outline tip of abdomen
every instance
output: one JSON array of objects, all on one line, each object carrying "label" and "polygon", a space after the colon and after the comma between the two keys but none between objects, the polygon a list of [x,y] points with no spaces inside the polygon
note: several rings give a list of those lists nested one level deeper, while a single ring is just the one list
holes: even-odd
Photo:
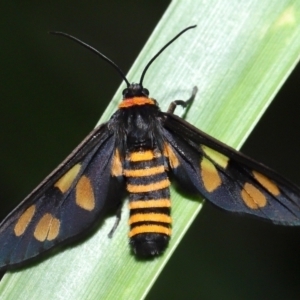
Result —
[{"label": "tip of abdomen", "polygon": [[139,257],[145,258],[150,257],[161,255],[167,247],[169,242],[170,238],[169,236],[165,234],[155,233],[142,233],[144,234],[139,234],[134,236],[130,238],[130,244],[134,253]]}]

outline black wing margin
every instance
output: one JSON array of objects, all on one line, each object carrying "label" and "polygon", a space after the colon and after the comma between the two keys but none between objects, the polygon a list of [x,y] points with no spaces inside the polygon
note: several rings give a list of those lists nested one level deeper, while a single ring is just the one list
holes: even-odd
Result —
[{"label": "black wing margin", "polygon": [[228,211],[248,214],[263,218],[277,224],[290,225],[300,225],[300,189],[289,181],[271,169],[257,162],[199,130],[182,119],[172,114],[162,113],[164,137],[167,143],[172,149],[178,160],[177,166],[172,168],[175,177],[181,185],[189,190],[197,191],[206,199],[217,206]]},{"label": "black wing margin", "polygon": [[79,236],[101,218],[107,210],[117,206],[121,200],[120,192],[123,179],[111,176],[112,161],[114,154],[115,137],[107,128],[107,124],[103,124],[91,132],[87,138],[81,143],[61,165],[55,170],[29,195],[12,211],[0,225],[0,268],[5,268],[16,265],[35,257],[61,243]]}]

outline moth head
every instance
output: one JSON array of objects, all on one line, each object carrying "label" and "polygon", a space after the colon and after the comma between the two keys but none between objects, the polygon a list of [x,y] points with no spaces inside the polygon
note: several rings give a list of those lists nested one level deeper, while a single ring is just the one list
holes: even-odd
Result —
[{"label": "moth head", "polygon": [[123,93],[123,99],[126,99],[136,97],[144,97],[148,98],[149,94],[149,93],[148,89],[144,88],[140,83],[131,83],[127,88],[123,90],[122,95]]}]

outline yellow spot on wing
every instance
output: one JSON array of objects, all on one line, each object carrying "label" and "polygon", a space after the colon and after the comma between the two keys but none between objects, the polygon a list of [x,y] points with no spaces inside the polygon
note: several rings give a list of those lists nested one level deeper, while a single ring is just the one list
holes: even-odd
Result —
[{"label": "yellow spot on wing", "polygon": [[256,180],[265,188],[272,194],[275,196],[278,196],[280,193],[280,191],[276,184],[273,182],[268,178],[260,173],[256,171],[254,171],[252,172]]},{"label": "yellow spot on wing", "polygon": [[95,204],[95,199],[90,179],[86,176],[82,176],[79,180],[76,186],[76,204],[83,209],[90,211],[94,210]]},{"label": "yellow spot on wing", "polygon": [[58,236],[60,227],[60,222],[57,218],[53,218],[52,221],[50,229],[48,234],[47,239],[48,240],[50,241],[55,239]]},{"label": "yellow spot on wing", "polygon": [[169,223],[169,225],[172,221],[171,217],[165,214],[153,213],[143,213],[141,214],[136,214],[131,216],[129,220],[129,225],[139,222],[145,222],[149,221],[156,222]]},{"label": "yellow spot on wing", "polygon": [[64,193],[70,188],[73,182],[78,174],[80,170],[81,166],[80,164],[76,164],[55,183],[54,186],[60,189],[61,192]]},{"label": "yellow spot on wing", "polygon": [[205,154],[212,160],[217,164],[223,168],[225,169],[227,167],[229,159],[228,157],[208,147],[204,145],[201,145],[201,147]]},{"label": "yellow spot on wing", "polygon": [[171,203],[170,199],[158,199],[154,200],[149,200],[133,201],[129,203],[129,209],[134,209],[147,208],[151,208],[168,207],[166,208],[171,207]]},{"label": "yellow spot on wing", "polygon": [[34,232],[34,236],[38,241],[42,242],[46,240],[46,239],[50,241],[54,239],[58,236],[60,227],[60,221],[52,215],[50,213],[46,213],[39,221],[36,227]]},{"label": "yellow spot on wing", "polygon": [[164,171],[165,173],[165,169],[163,165],[159,166],[150,168],[140,169],[133,170],[127,169],[124,170],[124,175],[127,177],[138,177],[149,176],[163,173]]},{"label": "yellow spot on wing", "polygon": [[116,177],[119,176],[123,175],[122,163],[121,161],[120,154],[118,149],[116,149],[113,159],[111,173],[111,175]]},{"label": "yellow spot on wing", "polygon": [[205,188],[208,192],[212,192],[213,191],[220,186],[222,182],[219,174],[217,169],[216,168],[213,163],[204,157],[203,158],[200,165],[200,167],[202,180]]},{"label": "yellow spot on wing", "polygon": [[165,143],[164,146],[164,156],[168,157],[169,158],[169,162],[172,169],[177,168],[179,165],[179,161],[173,150],[169,144],[167,143]]},{"label": "yellow spot on wing", "polygon": [[21,236],[25,231],[31,220],[34,215],[36,209],[35,205],[32,205],[23,212],[23,213],[19,218],[14,228],[14,232],[16,236]]},{"label": "yellow spot on wing", "polygon": [[163,189],[170,186],[170,182],[168,179],[164,179],[164,180],[157,182],[152,183],[147,185],[135,185],[129,184],[127,185],[127,189],[129,193],[140,193],[154,191],[158,190]]},{"label": "yellow spot on wing", "polygon": [[248,207],[252,209],[256,209],[264,207],[267,203],[266,197],[253,185],[249,183],[245,183],[245,184],[241,192],[241,196],[244,202]]},{"label": "yellow spot on wing", "polygon": [[144,225],[140,226],[137,226],[131,229],[131,230],[129,233],[129,237],[133,237],[135,235],[143,233],[160,233],[165,234],[170,236],[171,234],[171,229],[163,226],[157,225]]},{"label": "yellow spot on wing", "polygon": [[144,161],[146,161],[154,159],[155,156],[153,151],[151,150],[146,150],[148,151],[131,152],[130,155],[129,160],[133,162]]}]

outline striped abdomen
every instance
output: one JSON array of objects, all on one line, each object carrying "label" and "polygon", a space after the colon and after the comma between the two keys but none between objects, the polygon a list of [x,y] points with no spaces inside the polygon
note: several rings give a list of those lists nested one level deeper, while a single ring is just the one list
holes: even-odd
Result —
[{"label": "striped abdomen", "polygon": [[151,150],[145,150],[147,151],[131,152],[126,158],[123,173],[127,180],[127,189],[130,195],[129,198],[130,217],[129,222],[131,229],[129,235],[131,244],[135,253],[141,256],[149,256],[158,255],[163,252],[168,244],[171,235],[170,198],[170,193],[169,189],[170,183],[165,169],[164,158],[162,155]]}]

